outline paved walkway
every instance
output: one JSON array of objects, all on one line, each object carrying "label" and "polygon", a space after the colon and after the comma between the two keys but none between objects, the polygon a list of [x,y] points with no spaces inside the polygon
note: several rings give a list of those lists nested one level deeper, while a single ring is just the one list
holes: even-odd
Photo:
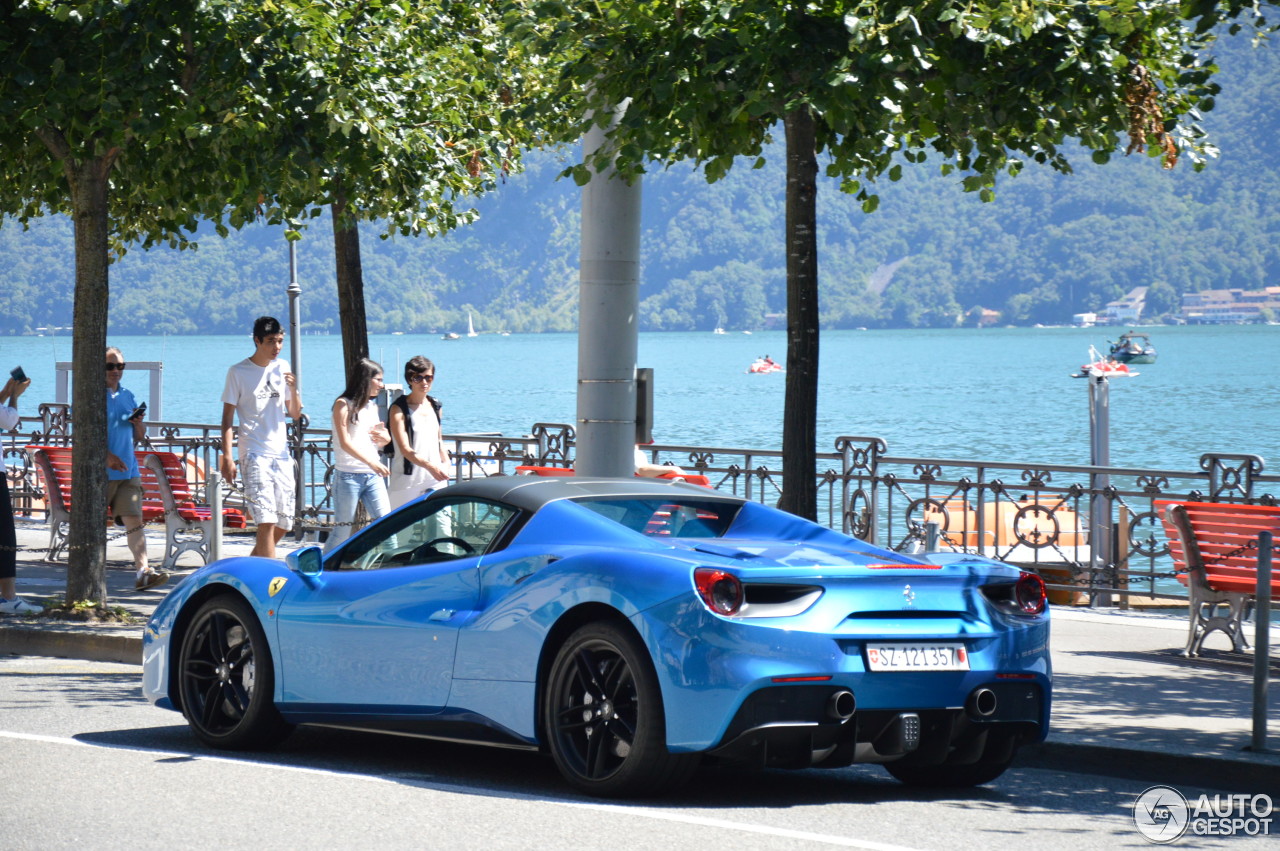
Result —
[{"label": "paved walkway", "polygon": [[[1053,613],[1053,656],[1055,683],[1052,729],[1047,743],[1020,753],[1019,763],[1139,778],[1157,784],[1206,786],[1234,792],[1280,794],[1280,617],[1272,617],[1269,753],[1252,753],[1253,656],[1230,653],[1225,637],[1215,633],[1201,659],[1186,659],[1178,655],[1186,640],[1186,606],[1164,610],[1121,611],[1055,607]],[[130,558],[122,537],[113,537],[108,546],[108,588],[111,603],[138,615],[139,624],[124,626],[62,623],[0,616],[0,654],[45,655],[140,664],[142,625],[167,588],[135,592]],[[49,565],[41,561],[49,533],[44,525],[19,525],[18,590],[33,600],[65,592],[65,564]],[[248,535],[227,535],[223,555],[247,555],[254,541]],[[199,557],[188,553],[178,562],[182,573],[200,566]],[[149,552],[161,552],[161,538],[152,532]],[[1252,627],[1245,630],[1252,647]]]}]

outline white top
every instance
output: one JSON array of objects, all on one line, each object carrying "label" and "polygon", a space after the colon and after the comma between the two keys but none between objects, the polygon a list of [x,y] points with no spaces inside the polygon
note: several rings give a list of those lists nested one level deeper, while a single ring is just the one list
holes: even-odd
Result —
[{"label": "white top", "polygon": [[[439,467],[447,469],[447,458],[441,457],[442,445],[442,435],[440,422],[430,402],[425,401],[410,412],[414,435],[412,448],[415,453]],[[447,483],[449,479],[437,480],[426,468],[413,463],[408,474],[404,472],[405,457],[397,452],[390,464],[389,493],[404,497],[398,503],[393,495],[393,507],[397,507],[412,498]]]},{"label": "white top", "polygon": [[[377,458],[380,451],[372,439],[370,431],[380,420],[376,401],[370,400],[361,408],[348,414],[348,439],[352,445],[368,457]],[[370,465],[344,450],[338,438],[338,426],[336,420],[333,424],[333,449],[336,469],[343,472],[354,473],[372,473]]]},{"label": "white top", "polygon": [[238,441],[241,462],[247,453],[269,457],[288,458],[286,401],[292,398],[292,389],[286,384],[284,376],[290,371],[288,362],[277,358],[262,368],[247,358],[229,368],[222,398],[223,403],[235,405],[239,419]]},{"label": "white top", "polygon": [[[5,405],[0,405],[0,431],[11,431],[17,428],[20,422],[20,416],[15,408]],[[3,453],[0,453],[0,474],[6,469]]]}]

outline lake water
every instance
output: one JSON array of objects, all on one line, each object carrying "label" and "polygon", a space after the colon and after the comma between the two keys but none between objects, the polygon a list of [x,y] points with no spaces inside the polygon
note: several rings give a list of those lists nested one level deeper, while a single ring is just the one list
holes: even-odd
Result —
[{"label": "lake water", "polygon": [[[1123,328],[995,329],[828,331],[821,338],[818,450],[831,451],[838,435],[876,436],[885,440],[892,455],[1075,464],[1089,463],[1089,423],[1086,382],[1069,377],[1085,361],[1090,343],[1102,350]],[[1145,328],[1159,352],[1157,364],[1135,367],[1140,376],[1111,382],[1113,465],[1195,470],[1203,452],[1253,453],[1280,464],[1280,326],[1172,327]],[[438,377],[433,393],[443,401],[445,431],[526,434],[535,422],[574,423],[578,339],[572,334],[464,337],[447,343],[435,335],[371,336],[370,352],[398,382],[404,360],[422,353],[437,363]],[[639,338],[639,365],[655,369],[655,438],[661,443],[776,449],[781,443],[785,374],[748,375],[747,364],[764,353],[785,362],[785,333],[777,331],[751,334],[645,333]],[[249,334],[243,336],[111,337],[128,360],[164,362],[164,421],[214,423],[220,420],[220,394],[228,365],[253,353]],[[55,400],[55,362],[71,360],[70,337],[19,337],[0,340],[0,364],[22,365],[35,384],[22,401],[22,413],[34,414],[37,402]],[[304,403],[314,426],[328,427],[330,403],[342,388],[340,336],[304,336],[301,369]],[[148,395],[146,375],[126,372],[124,382],[141,400]]]}]

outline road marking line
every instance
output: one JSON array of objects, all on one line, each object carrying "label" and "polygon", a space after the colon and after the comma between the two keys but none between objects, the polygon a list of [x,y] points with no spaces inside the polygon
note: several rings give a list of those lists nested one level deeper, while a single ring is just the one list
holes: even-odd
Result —
[{"label": "road marking line", "polygon": [[307,774],[313,774],[384,783],[395,783],[399,781],[372,775],[275,763],[242,758],[224,757],[205,754],[82,741],[77,739],[0,730],[0,738],[6,738],[74,746],[127,751],[164,758],[183,758],[195,761],[206,761],[244,766],[254,766]]},{"label": "road marking line", "polygon": [[651,810],[643,810],[617,805],[550,801],[566,806],[613,812],[655,819],[757,834],[761,834],[875,851],[916,851],[906,847],[877,842],[768,826],[734,822],[727,820],[695,816],[679,813]]},{"label": "road marking line", "polygon": [[[919,851],[908,847],[872,841],[733,821],[623,805],[560,800],[543,796],[520,793],[502,793],[501,797],[630,816],[754,834],[767,835],[872,851]],[[237,758],[123,745],[88,742],[72,738],[0,730],[0,739],[12,739],[62,745],[127,751],[164,758],[181,758],[243,766],[260,767],[291,772],[398,785],[412,785],[454,794],[477,795],[492,795],[488,790],[409,777],[390,777]]]}]

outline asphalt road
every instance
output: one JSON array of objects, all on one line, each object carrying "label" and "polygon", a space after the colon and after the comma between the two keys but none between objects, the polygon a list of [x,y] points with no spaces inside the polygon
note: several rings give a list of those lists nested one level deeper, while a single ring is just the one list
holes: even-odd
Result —
[{"label": "asphalt road", "polygon": [[[213,752],[198,746],[178,714],[148,706],[140,696],[138,666],[6,655],[0,666],[0,848],[166,848],[216,845],[226,848],[477,848],[698,849],[727,845],[736,849],[854,848],[871,849],[1082,849],[1149,848],[1130,818],[1135,798],[1148,786],[1162,782],[1016,767],[990,786],[963,792],[923,791],[902,786],[874,765],[831,771],[745,773],[705,770],[679,795],[665,800],[613,803],[580,798],[563,784],[549,759],[532,754],[367,734],[301,728],[276,752],[246,755]],[[1184,837],[1178,844],[1200,848],[1252,845],[1269,839]],[[1183,787],[1187,795],[1216,790]]]}]

